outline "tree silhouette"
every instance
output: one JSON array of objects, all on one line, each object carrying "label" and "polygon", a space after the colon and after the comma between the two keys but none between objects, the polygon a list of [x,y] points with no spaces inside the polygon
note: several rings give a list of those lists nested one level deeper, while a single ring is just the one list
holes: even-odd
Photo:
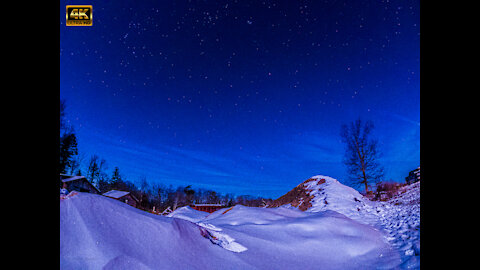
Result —
[{"label": "tree silhouette", "polygon": [[378,163],[379,153],[377,147],[377,141],[370,138],[374,126],[372,121],[368,121],[364,123],[359,119],[347,125],[342,125],[341,132],[342,142],[345,143],[346,147],[344,162],[347,168],[351,184],[361,186],[359,185],[364,185],[367,194],[369,186],[372,182],[377,183],[383,178],[383,167]]}]

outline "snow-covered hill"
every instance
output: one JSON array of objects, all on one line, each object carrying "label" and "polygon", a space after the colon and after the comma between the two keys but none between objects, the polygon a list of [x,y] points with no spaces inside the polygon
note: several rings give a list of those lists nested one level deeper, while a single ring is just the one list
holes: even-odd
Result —
[{"label": "snow-covered hill", "polygon": [[196,220],[204,214],[192,209],[178,209],[182,214],[167,217],[159,216],[145,212],[113,199],[98,195],[82,193],[71,196],[62,197],[60,201],[60,268],[65,269],[313,269],[338,269],[393,268],[401,263],[400,254],[385,239],[384,234],[372,226],[360,223],[334,211],[304,212],[297,209],[280,208],[252,208],[238,205],[230,209],[222,209],[194,223],[184,219]]},{"label": "snow-covered hill", "polygon": [[274,201],[270,207],[280,207],[278,206],[297,208],[306,212],[311,212],[334,211],[343,214],[349,218],[364,224],[370,225],[380,230],[385,235],[385,239],[402,254],[403,268],[419,268],[420,262],[420,182],[415,183],[401,188],[396,196],[386,202],[372,201],[362,195],[354,189],[342,184],[337,180],[328,176],[318,175],[308,179],[283,196]]}]

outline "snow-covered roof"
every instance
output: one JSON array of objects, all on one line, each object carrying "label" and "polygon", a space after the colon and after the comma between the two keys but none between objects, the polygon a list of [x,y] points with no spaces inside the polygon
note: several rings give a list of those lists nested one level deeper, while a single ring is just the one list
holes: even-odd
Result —
[{"label": "snow-covered roof", "polygon": [[224,206],[221,204],[192,204],[195,206]]},{"label": "snow-covered roof", "polygon": [[83,176],[74,176],[70,177],[62,179],[62,182],[68,182],[77,180],[81,179],[85,179],[85,177]]},{"label": "snow-covered roof", "polygon": [[117,199],[129,194],[130,192],[125,191],[111,190],[103,194],[102,195],[113,198]]}]

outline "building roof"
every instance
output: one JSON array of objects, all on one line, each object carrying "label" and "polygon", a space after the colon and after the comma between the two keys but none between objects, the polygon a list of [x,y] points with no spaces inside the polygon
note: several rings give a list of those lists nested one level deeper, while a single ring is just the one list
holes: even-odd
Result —
[{"label": "building roof", "polygon": [[82,179],[87,179],[83,176],[70,176],[64,175],[66,176],[63,176],[67,178],[64,178],[60,181],[64,182],[68,182],[77,180]]},{"label": "building roof", "polygon": [[88,181],[85,176],[74,176],[62,174],[60,174],[60,179],[63,183],[70,182],[78,180],[85,180],[86,183],[95,189],[96,193],[97,191],[99,195],[100,193],[100,192],[97,187]]},{"label": "building roof", "polygon": [[103,194],[102,195],[113,198],[118,199],[129,194],[131,192],[115,190],[111,190]]},{"label": "building roof", "polygon": [[119,199],[125,196],[130,195],[135,201],[139,202],[139,201],[134,195],[129,192],[125,191],[113,190],[111,190],[103,194],[102,195],[116,199]]},{"label": "building roof", "polygon": [[195,206],[220,206],[220,207],[224,205],[220,204],[192,204]]}]

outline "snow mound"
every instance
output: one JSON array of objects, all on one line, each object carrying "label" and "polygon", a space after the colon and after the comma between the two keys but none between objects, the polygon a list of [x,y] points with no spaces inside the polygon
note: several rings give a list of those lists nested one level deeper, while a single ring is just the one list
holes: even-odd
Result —
[{"label": "snow mound", "polygon": [[241,254],[241,258],[249,264],[254,265],[261,269],[311,269],[321,265],[321,269],[358,269],[393,268],[401,264],[400,255],[385,240],[382,233],[371,226],[359,223],[339,213],[333,211],[311,212],[304,212],[297,209],[280,208],[257,208],[238,205],[227,211],[216,211],[201,222],[220,229],[232,237],[242,242],[249,250]]},{"label": "snow mound", "polygon": [[209,269],[247,269],[252,267],[238,258],[230,251],[213,244],[202,236],[201,228],[195,224],[185,220],[160,216],[148,213],[132,207],[119,201],[104,196],[80,192],[75,195],[60,200],[60,269]]},{"label": "snow mound", "polygon": [[209,215],[209,213],[201,211],[195,210],[188,206],[184,206],[184,207],[179,208],[167,215],[169,217],[173,217],[182,219],[187,220],[193,222],[197,222],[203,219]]},{"label": "snow mound", "polygon": [[420,268],[420,181],[400,188],[397,195],[385,202],[369,200],[354,189],[344,185],[334,178],[322,175],[317,175],[308,179],[284,195],[274,201],[270,207],[287,208],[296,208],[307,213],[319,213],[327,211],[334,211],[360,223],[367,225],[378,230],[384,235],[384,239],[401,254],[402,263],[400,268],[416,269]]},{"label": "snow mound", "polygon": [[305,188],[310,196],[313,197],[311,201],[312,206],[306,211],[311,212],[316,212],[330,210],[335,211],[355,220],[358,221],[369,224],[374,224],[377,219],[375,212],[375,203],[366,198],[356,190],[352,188],[342,184],[337,180],[327,176],[317,175],[304,182]]},{"label": "snow mound", "polygon": [[206,217],[202,222],[210,222],[210,220],[215,220],[215,223],[221,225],[230,225],[235,226],[249,224],[258,224],[256,225],[270,224],[276,221],[287,218],[295,218],[305,216],[303,212],[295,208],[291,209],[287,208],[262,208],[248,207],[241,205],[237,205],[229,209],[222,209],[215,212]]},{"label": "snow mound", "polygon": [[366,198],[353,188],[344,185],[337,180],[331,177],[322,175],[316,175],[306,180],[285,195],[274,201],[270,207],[288,206],[288,208],[295,207],[306,212],[335,211],[359,222],[370,224],[374,224],[379,219],[375,213],[375,204]]},{"label": "snow mound", "polygon": [[[67,269],[309,269],[319,267],[326,269],[394,268],[401,263],[399,255],[385,240],[382,233],[371,226],[362,224],[334,211],[304,212],[297,209],[280,208],[274,209],[237,206],[229,210],[222,209],[201,220],[196,224],[180,218],[159,216],[139,210],[119,201],[99,195],[84,193],[79,193],[73,196],[60,200],[60,269]],[[177,215],[184,218],[192,218],[187,215]]]}]

